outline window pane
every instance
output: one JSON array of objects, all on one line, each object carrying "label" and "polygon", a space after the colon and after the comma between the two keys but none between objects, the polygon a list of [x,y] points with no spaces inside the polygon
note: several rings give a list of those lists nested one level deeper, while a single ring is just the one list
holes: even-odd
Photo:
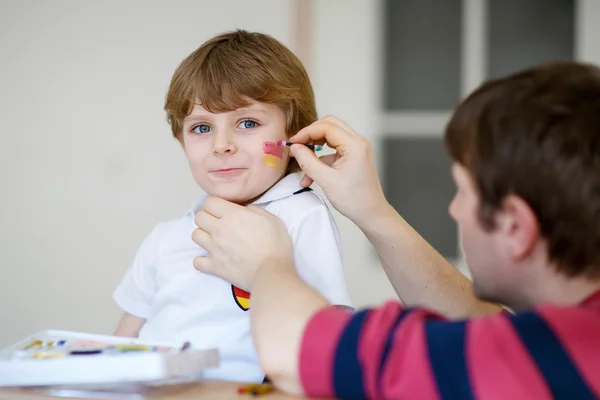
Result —
[{"label": "window pane", "polygon": [[461,32],[462,0],[386,0],[384,6],[384,41],[384,107],[388,110],[445,110],[453,107],[460,97],[461,81]]},{"label": "window pane", "polygon": [[488,34],[489,46],[488,75],[493,78],[505,75],[542,62],[559,59],[572,59],[574,55],[574,23],[575,7],[574,0],[489,0],[488,21],[489,30]]},{"label": "window pane", "polygon": [[446,151],[442,138],[416,138],[386,137],[383,142],[382,150],[384,159],[383,166],[384,175],[382,181],[387,199],[394,208],[439,252],[447,258],[456,258],[458,251],[457,226],[448,213],[448,207],[455,191],[450,172],[451,160]]}]

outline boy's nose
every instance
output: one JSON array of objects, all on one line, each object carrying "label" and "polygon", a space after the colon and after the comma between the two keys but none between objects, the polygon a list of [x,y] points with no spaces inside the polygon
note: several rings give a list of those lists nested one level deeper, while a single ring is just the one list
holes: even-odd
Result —
[{"label": "boy's nose", "polygon": [[237,152],[237,146],[234,138],[232,135],[224,134],[217,134],[214,141],[213,146],[213,154],[218,155],[223,155],[232,154]]}]

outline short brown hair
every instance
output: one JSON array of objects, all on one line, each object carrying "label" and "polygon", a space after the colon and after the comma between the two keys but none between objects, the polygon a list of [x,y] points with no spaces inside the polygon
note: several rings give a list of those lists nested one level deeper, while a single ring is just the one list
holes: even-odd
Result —
[{"label": "short brown hair", "polygon": [[[207,41],[185,59],[175,71],[166,97],[165,110],[175,138],[182,140],[183,119],[193,110],[194,103],[198,102],[209,111],[214,113],[230,111],[247,106],[250,100],[279,106],[286,115],[286,133],[288,137],[317,120],[317,115],[313,89],[306,71],[299,59],[285,46],[269,35],[241,30],[237,30],[219,35]],[[297,168],[295,160],[291,160],[288,171]]]},{"label": "short brown hair", "polygon": [[487,82],[464,100],[458,107],[446,128],[445,139],[447,147],[453,158],[468,169],[473,177],[481,199],[480,220],[485,229],[494,229],[494,214],[501,206],[507,195],[515,194],[527,202],[537,217],[541,233],[549,242],[549,258],[556,264],[559,271],[568,276],[584,276],[592,278],[600,277],[600,69],[594,65],[565,61],[540,65],[503,78]]}]

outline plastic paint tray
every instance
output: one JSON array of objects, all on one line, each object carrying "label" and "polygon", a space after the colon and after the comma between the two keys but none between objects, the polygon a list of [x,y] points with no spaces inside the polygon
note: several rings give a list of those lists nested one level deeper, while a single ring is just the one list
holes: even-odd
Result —
[{"label": "plastic paint tray", "polygon": [[219,353],[217,349],[189,349],[182,351],[182,344],[160,343],[130,338],[65,331],[47,330],[32,335],[0,351],[0,387],[43,387],[63,390],[123,387],[138,388],[142,386],[157,386],[196,380],[200,378],[204,369],[218,367],[219,363]]}]

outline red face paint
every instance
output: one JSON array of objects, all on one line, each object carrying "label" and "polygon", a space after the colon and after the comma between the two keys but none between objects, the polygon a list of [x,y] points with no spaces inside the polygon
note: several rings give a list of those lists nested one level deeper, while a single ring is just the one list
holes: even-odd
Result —
[{"label": "red face paint", "polygon": [[265,154],[273,155],[274,156],[280,159],[283,159],[283,150],[284,148],[279,146],[275,143],[271,142],[265,142],[263,146],[263,150]]}]

